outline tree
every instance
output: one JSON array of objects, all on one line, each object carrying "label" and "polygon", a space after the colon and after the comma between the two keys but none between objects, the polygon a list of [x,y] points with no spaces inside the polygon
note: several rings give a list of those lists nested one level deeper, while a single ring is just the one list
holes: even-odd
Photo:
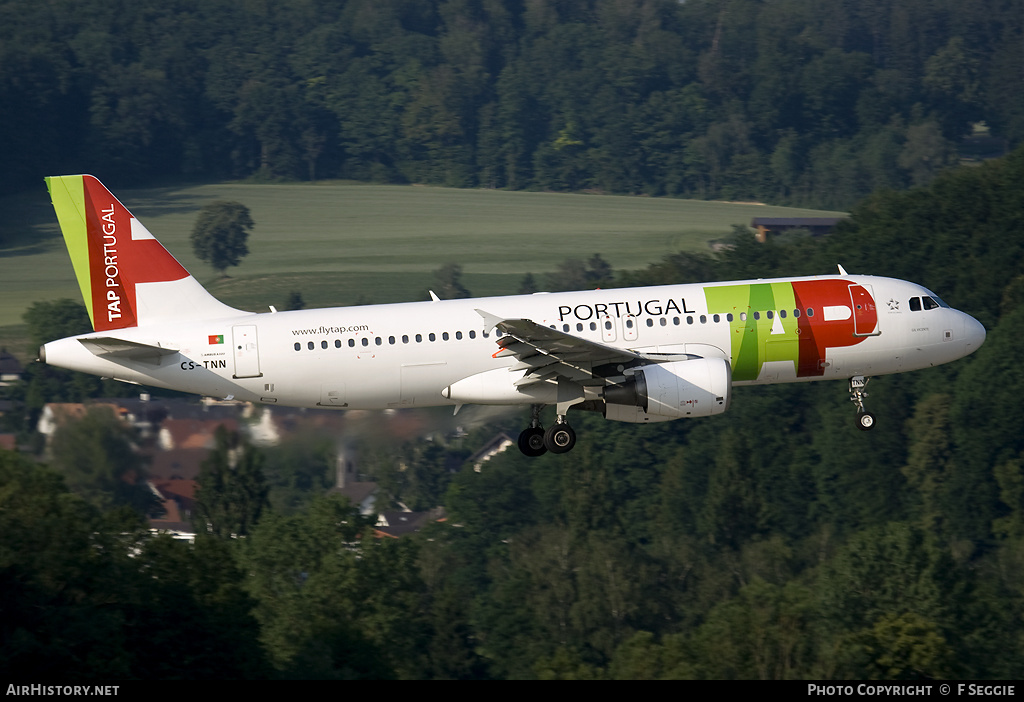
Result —
[{"label": "tree", "polygon": [[59,473],[33,464],[13,452],[0,450],[0,529],[4,535],[0,587],[0,669],[8,677],[15,673],[57,681],[132,677],[123,643],[124,620],[118,606],[125,594],[123,570],[118,566],[128,560],[127,549],[118,549],[110,531],[104,528],[100,512],[80,497],[69,494]]},{"label": "tree", "polygon": [[61,424],[54,435],[50,449],[52,455],[51,466],[64,475],[70,489],[101,510],[127,505],[144,516],[160,513],[159,504],[145,484],[145,472],[142,459],[133,445],[134,432],[132,428],[117,418],[111,408],[106,406],[96,406],[90,408],[81,419],[69,419]]},{"label": "tree", "polygon": [[242,257],[248,254],[247,241],[249,232],[254,226],[249,209],[240,203],[232,201],[216,201],[203,207],[199,214],[191,235],[191,240],[195,254],[199,259],[212,265],[221,276],[227,267],[238,265]]},{"label": "tree", "polygon": [[538,285],[534,276],[534,275],[528,271],[520,281],[518,292],[518,294],[525,295],[535,293],[539,291]]},{"label": "tree", "polygon": [[564,291],[583,290],[607,287],[614,285],[614,271],[600,254],[595,253],[585,262],[581,259],[573,257],[568,258],[559,263],[555,272],[548,274],[547,279],[548,288],[555,291]]},{"label": "tree", "polygon": [[65,298],[57,300],[33,302],[23,315],[23,319],[28,327],[30,342],[34,348],[53,340],[90,332],[92,327],[88,312],[83,304],[70,299]]},{"label": "tree", "polygon": [[263,455],[244,442],[237,432],[230,432],[221,425],[217,429],[215,435],[216,447],[202,465],[198,481],[199,485],[196,495],[196,532],[212,534],[224,538],[234,535],[242,536],[248,534],[259,520],[262,513],[267,506],[269,489],[262,470],[264,459]]},{"label": "tree", "polygon": [[454,263],[447,263],[440,268],[434,271],[435,284],[437,287],[436,291],[441,299],[462,299],[471,297],[469,290],[464,286],[461,280],[462,272],[462,268],[460,264]]},{"label": "tree", "polygon": [[283,307],[283,311],[296,310],[300,310],[305,308],[306,304],[300,291],[291,291]]}]

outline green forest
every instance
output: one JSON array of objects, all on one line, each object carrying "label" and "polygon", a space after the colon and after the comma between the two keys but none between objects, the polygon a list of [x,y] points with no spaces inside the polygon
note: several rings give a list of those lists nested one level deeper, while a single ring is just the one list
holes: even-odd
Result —
[{"label": "green forest", "polygon": [[[954,167],[955,145],[980,121],[1012,146],[1024,141],[1024,6],[1015,1],[871,0],[694,1],[472,0],[91,2],[0,3],[0,141],[8,187],[37,187],[42,168],[116,174],[121,180],[194,178],[353,179],[508,188],[567,189],[762,200],[850,208],[851,216],[828,238],[794,237],[758,244],[747,234],[717,254],[676,253],[641,270],[609,270],[596,255],[578,272],[609,287],[848,271],[915,280],[986,325],[988,340],[976,354],[944,367],[873,379],[867,403],[879,420],[873,432],[859,432],[843,382],[739,388],[723,416],[640,426],[573,417],[581,441],[571,454],[528,459],[512,449],[474,470],[464,459],[498,431],[518,432],[526,416],[508,416],[459,438],[358,446],[364,470],[415,509],[443,505],[449,518],[409,537],[376,540],[351,504],[324,494],[329,464],[309,445],[283,455],[244,446],[234,475],[223,443],[200,481],[205,526],[193,545],[148,533],[135,495],[115,496],[76,483],[96,456],[122,457],[133,437],[100,428],[62,453],[71,469],[0,449],[0,670],[4,678],[80,682],[115,679],[1022,679],[1024,674],[1024,375],[1019,338],[1024,322],[1024,147],[978,165]],[[36,365],[16,393],[27,407],[102,393],[107,383]],[[82,323],[81,311],[59,306],[26,316],[33,333],[53,338]],[[302,463],[306,492],[274,492]],[[230,494],[245,494],[250,510],[230,513]]]},{"label": "green forest", "polygon": [[103,0],[0,1],[0,184],[17,188],[38,187],[39,173],[91,172],[114,186],[172,178],[347,179],[513,189],[579,190],[744,200],[844,210],[875,189],[922,185],[957,159],[961,143],[983,124],[992,143],[1014,146],[1024,140],[1024,111],[1019,90],[1024,67],[1024,8],[1015,0],[643,0]]},{"label": "green forest", "polygon": [[[616,424],[583,414],[574,420],[582,440],[572,454],[527,459],[512,449],[490,460],[482,470],[449,471],[498,430],[518,431],[523,417],[509,417],[460,439],[383,443],[368,435],[359,449],[364,466],[394,498],[420,509],[443,504],[449,519],[402,540],[373,540],[366,522],[345,501],[323,496],[331,465],[310,445],[272,456],[250,448],[235,473],[200,479],[200,501],[211,504],[195,546],[147,534],[131,501],[64,486],[88,471],[103,473],[87,456],[118,458],[126,438],[69,439],[64,468],[43,468],[12,452],[0,453],[0,670],[77,681],[113,678],[744,678],[867,679],[1019,678],[1024,674],[1024,409],[1019,330],[1024,322],[1024,148],[1003,159],[943,173],[927,188],[870,195],[834,237],[759,244],[750,237],[717,257],[680,253],[640,271],[599,271],[623,284],[780,274],[794,267],[827,271],[837,260],[852,269],[927,281],[954,306],[976,315],[988,327],[988,341],[975,355],[947,366],[875,379],[869,404],[880,424],[872,433],[860,432],[843,383],[740,388],[725,416],[642,426]],[[25,401],[89,387],[40,366]],[[268,487],[304,470],[306,493],[267,503]]]}]

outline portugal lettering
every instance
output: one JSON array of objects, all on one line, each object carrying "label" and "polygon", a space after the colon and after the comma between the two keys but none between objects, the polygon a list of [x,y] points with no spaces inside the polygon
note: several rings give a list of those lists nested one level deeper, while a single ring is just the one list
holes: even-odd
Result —
[{"label": "portugal lettering", "polygon": [[564,305],[558,307],[559,321],[564,321],[568,318],[573,318],[582,321],[613,316],[617,318],[626,317],[637,317],[645,314],[651,316],[660,316],[672,313],[680,314],[696,312],[687,307],[685,298],[679,298],[678,303],[676,299],[639,301],[634,302],[628,301],[588,304],[582,304],[574,306]]},{"label": "portugal lettering", "polygon": [[104,275],[106,280],[106,291],[108,323],[122,316],[121,309],[121,294],[123,290],[119,280],[119,273],[117,257],[117,240],[116,223],[114,219],[115,208],[112,203],[108,209],[101,209],[102,214],[103,254]]}]

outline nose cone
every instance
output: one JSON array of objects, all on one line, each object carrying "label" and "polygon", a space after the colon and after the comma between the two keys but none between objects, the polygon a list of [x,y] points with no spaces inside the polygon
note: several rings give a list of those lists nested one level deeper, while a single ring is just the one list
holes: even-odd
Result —
[{"label": "nose cone", "polygon": [[966,341],[966,350],[967,354],[973,353],[983,344],[986,338],[986,330],[982,324],[972,317],[965,315],[964,329],[964,333]]}]

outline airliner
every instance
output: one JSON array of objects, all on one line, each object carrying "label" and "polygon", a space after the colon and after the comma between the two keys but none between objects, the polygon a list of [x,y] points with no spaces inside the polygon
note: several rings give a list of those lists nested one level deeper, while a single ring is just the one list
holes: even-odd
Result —
[{"label": "airliner", "polygon": [[[529,406],[532,416],[517,443],[526,456],[569,452],[577,438],[567,419],[569,411],[600,411],[607,420],[641,424],[721,414],[729,408],[733,386],[846,379],[860,429],[869,430],[877,423],[864,402],[870,377],[931,367],[962,358],[979,348],[987,334],[982,324],[920,285],[892,278],[850,275],[840,266],[835,275],[445,300],[432,293],[430,301],[261,313],[237,310],[215,299],[94,176],[50,176],[46,182],[94,331],[43,344],[38,359],[52,365],[142,385],[273,405],[337,409],[374,409],[452,406],[456,412],[465,404]],[[555,422],[544,430],[540,411],[554,405]]]}]

